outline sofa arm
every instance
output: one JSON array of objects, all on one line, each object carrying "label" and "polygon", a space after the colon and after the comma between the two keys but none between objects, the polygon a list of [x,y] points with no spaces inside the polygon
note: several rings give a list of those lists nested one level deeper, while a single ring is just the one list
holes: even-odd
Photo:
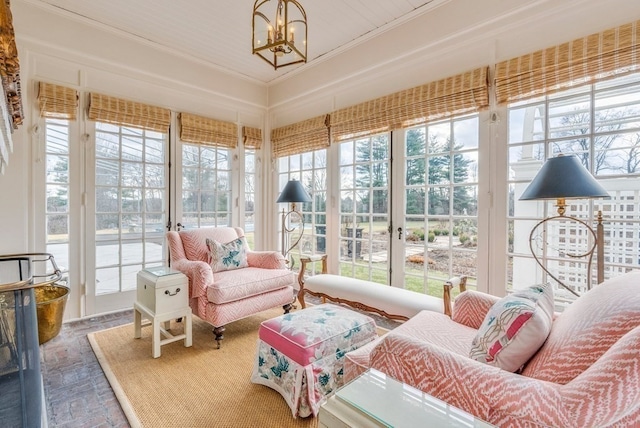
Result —
[{"label": "sofa arm", "polygon": [[213,273],[210,265],[202,261],[193,261],[185,259],[174,260],[171,267],[181,272],[187,276],[189,280],[190,289],[189,294],[190,298],[194,298],[206,296],[206,292],[207,286],[213,284]]},{"label": "sofa arm", "polygon": [[500,299],[499,297],[472,290],[468,290],[458,295],[454,302],[452,318],[455,322],[462,324],[475,329],[479,329],[486,315],[491,307]]},{"label": "sofa arm", "polygon": [[266,269],[286,269],[286,263],[284,258],[280,252],[276,251],[247,251],[247,260],[249,267],[254,267]]},{"label": "sofa arm", "polygon": [[418,339],[390,331],[371,352],[371,367],[491,423],[499,425],[512,425],[516,422],[524,426],[575,426],[575,422],[568,419],[563,404],[560,385],[527,377],[478,362],[467,357]]}]

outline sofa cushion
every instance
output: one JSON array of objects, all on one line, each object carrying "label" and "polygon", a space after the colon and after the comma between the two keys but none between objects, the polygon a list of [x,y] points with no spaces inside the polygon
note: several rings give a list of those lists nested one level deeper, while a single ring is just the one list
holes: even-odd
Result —
[{"label": "sofa cushion", "polygon": [[555,319],[549,336],[544,345],[525,367],[522,374],[534,378],[560,384],[566,384],[582,373],[593,364],[623,336],[640,325],[640,272],[632,272],[610,279],[594,287],[579,298]]},{"label": "sofa cushion", "polygon": [[495,303],[488,312],[474,339],[469,355],[472,359],[513,372],[518,371],[541,347],[550,333],[554,311],[554,302],[552,285],[548,283],[516,291]]},{"label": "sofa cushion", "polygon": [[245,238],[241,237],[226,243],[222,243],[208,238],[206,240],[206,244],[209,251],[209,263],[211,266],[213,272],[238,269],[248,267],[247,254],[247,246]]},{"label": "sofa cushion", "polygon": [[[250,267],[229,271],[221,271],[213,274],[213,284],[207,287],[207,298],[209,302],[216,304],[222,304],[264,293],[286,287],[291,285],[293,273],[285,269],[265,269]],[[293,301],[293,292],[291,300]]]},{"label": "sofa cushion", "polygon": [[384,335],[381,339],[349,353],[345,356],[345,383],[353,379],[370,367],[370,357],[374,347],[382,340],[389,335],[400,335],[415,338],[432,344],[455,353],[466,356],[477,330],[458,323],[442,313],[424,310]]}]

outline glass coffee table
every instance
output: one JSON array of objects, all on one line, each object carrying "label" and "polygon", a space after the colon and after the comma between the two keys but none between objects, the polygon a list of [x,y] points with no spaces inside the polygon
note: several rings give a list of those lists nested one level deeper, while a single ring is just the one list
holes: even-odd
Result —
[{"label": "glass coffee table", "polygon": [[319,428],[370,427],[393,427],[397,428],[423,426],[427,426],[431,428],[446,427],[491,427],[493,426],[462,410],[450,405],[415,388],[397,381],[374,369],[371,369],[340,389],[323,404],[319,413]]}]

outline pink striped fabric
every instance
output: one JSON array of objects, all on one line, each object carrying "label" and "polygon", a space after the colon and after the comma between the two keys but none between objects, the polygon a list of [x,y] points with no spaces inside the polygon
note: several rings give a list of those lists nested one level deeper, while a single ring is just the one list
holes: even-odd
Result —
[{"label": "pink striped fabric", "polygon": [[217,327],[270,308],[290,304],[293,300],[293,286],[296,281],[295,274],[284,268],[283,258],[281,254],[275,251],[247,252],[247,260],[249,267],[214,273],[208,263],[209,251],[206,244],[207,238],[220,242],[229,242],[244,235],[242,228],[218,227],[186,230],[178,232],[171,231],[166,234],[170,253],[171,267],[182,272],[189,278],[190,292],[190,306],[195,315]]},{"label": "pink striped fabric", "polygon": [[[600,284],[580,298],[555,320],[549,339],[521,374],[512,373],[471,359],[443,345],[441,338],[447,334],[441,331],[445,324],[423,324],[423,333],[421,337],[397,333],[397,329],[387,334],[370,353],[370,366],[445,401],[497,426],[508,427],[640,427],[640,273],[629,273]],[[478,318],[467,314],[462,318],[468,321]]]}]

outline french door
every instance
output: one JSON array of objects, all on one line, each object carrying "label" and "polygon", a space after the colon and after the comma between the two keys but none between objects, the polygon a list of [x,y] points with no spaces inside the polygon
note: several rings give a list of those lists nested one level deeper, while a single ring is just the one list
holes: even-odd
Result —
[{"label": "french door", "polygon": [[404,201],[401,213],[404,243],[396,241],[403,257],[396,265],[403,265],[402,280],[396,276],[395,280],[404,282],[404,287],[421,293],[442,296],[442,283],[450,277],[464,275],[468,277],[468,284],[474,286],[477,277],[479,232],[478,216],[479,188],[479,116],[475,114],[432,123],[402,131],[403,152],[396,157],[404,159],[400,177]]},{"label": "french door", "polygon": [[472,287],[477,279],[479,222],[478,218],[479,184],[479,116],[475,114],[427,124],[422,126],[341,143],[339,147],[340,185],[340,274],[408,289],[421,293],[442,296],[442,283],[452,276],[467,275]]},{"label": "french door", "polygon": [[390,214],[391,158],[390,134],[380,134],[375,136],[344,142],[339,145],[340,182],[339,186],[340,198],[339,216],[340,220],[339,274],[385,284],[389,284],[390,264],[390,239],[389,228],[391,224]]},{"label": "french door", "polygon": [[159,132],[95,122],[95,144],[87,155],[87,172],[87,179],[86,254],[87,314],[106,312],[129,307],[135,299],[136,281],[137,272],[144,268],[162,265],[165,258],[165,237],[168,207],[171,202],[168,197],[168,135]]}]

